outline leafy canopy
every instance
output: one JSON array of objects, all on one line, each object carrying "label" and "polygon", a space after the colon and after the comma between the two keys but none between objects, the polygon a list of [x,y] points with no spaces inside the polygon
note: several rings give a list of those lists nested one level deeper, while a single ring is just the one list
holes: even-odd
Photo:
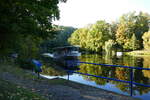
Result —
[{"label": "leafy canopy", "polygon": [[[13,50],[20,47],[19,46],[20,41],[24,40],[24,38],[27,38],[31,36],[35,37],[35,39],[40,38],[44,39],[48,38],[52,38],[54,33],[55,33],[53,29],[52,28],[52,20],[60,19],[59,18],[59,12],[58,5],[56,5],[60,2],[64,2],[67,0],[0,0],[0,50],[6,52],[12,51],[13,48]],[[22,42],[20,43],[23,43],[22,45],[25,43]]]}]

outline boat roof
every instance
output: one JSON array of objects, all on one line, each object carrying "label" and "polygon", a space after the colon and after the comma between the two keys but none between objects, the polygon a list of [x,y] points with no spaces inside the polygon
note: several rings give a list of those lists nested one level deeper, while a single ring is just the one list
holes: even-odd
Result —
[{"label": "boat roof", "polygon": [[68,49],[75,48],[79,48],[79,46],[77,45],[75,46],[68,46],[58,47],[54,48],[55,50],[60,49]]}]

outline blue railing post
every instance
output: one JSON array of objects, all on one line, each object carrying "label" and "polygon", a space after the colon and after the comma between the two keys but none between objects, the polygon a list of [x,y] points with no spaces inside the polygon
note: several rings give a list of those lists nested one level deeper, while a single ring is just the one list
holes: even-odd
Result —
[{"label": "blue railing post", "polygon": [[68,77],[67,79],[69,80],[69,71],[67,71]]},{"label": "blue railing post", "polygon": [[133,92],[133,69],[130,69],[130,83],[131,81],[130,86],[130,96],[134,95],[132,94]]},{"label": "blue railing post", "polygon": [[116,81],[126,83],[128,83],[130,87],[130,96],[133,96],[133,90],[134,92],[133,88],[133,84],[136,85],[146,87],[150,87],[150,85],[146,85],[141,83],[138,83],[134,82],[134,79],[133,70],[137,69],[135,70],[149,70],[150,72],[150,68],[146,68],[138,67],[129,66],[115,65],[101,64],[94,63],[84,62],[78,62],[76,63],[90,64],[96,65],[100,65],[108,67],[112,66],[110,67],[114,67],[129,68],[130,70],[130,80],[129,81],[117,79],[116,78],[112,78],[100,76],[90,74],[86,73],[83,73],[71,70],[67,70],[68,78],[69,81],[69,75],[70,73],[74,73],[84,75],[95,77],[102,78],[102,79],[106,79]]}]

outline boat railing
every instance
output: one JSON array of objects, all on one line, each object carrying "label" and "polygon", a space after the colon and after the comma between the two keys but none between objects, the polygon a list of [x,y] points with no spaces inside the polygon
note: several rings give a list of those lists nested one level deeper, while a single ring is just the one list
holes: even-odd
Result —
[{"label": "boat railing", "polygon": [[[134,95],[133,94],[133,85],[141,86],[146,87],[150,87],[150,85],[139,83],[134,82],[133,79],[133,70],[136,70],[134,69],[139,70],[146,70],[150,71],[150,68],[144,68],[140,67],[130,66],[117,65],[103,64],[94,63],[86,62],[75,62],[73,63],[85,64],[89,64],[101,66],[110,67],[117,67],[126,68],[130,69],[130,81],[122,80],[114,78],[106,77],[102,76],[94,75],[87,73],[83,73],[73,70],[66,70],[68,74],[68,79],[69,81],[69,77],[70,73],[74,73],[83,75],[95,77],[104,79],[116,81],[120,82],[127,83],[130,85],[130,96]],[[69,62],[71,67],[71,61],[68,61],[68,64]]]}]

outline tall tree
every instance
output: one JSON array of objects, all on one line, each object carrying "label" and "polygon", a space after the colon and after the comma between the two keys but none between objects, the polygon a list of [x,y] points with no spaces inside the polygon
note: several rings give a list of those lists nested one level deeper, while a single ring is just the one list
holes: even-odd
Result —
[{"label": "tall tree", "polygon": [[56,34],[55,38],[48,40],[44,41],[41,45],[41,52],[53,52],[53,48],[61,46],[67,46],[71,44],[68,43],[68,39],[72,33],[76,30],[76,28],[63,26],[59,26],[55,25],[56,33]]},{"label": "tall tree", "polygon": [[86,48],[87,44],[86,41],[87,43],[87,36],[89,29],[87,28],[79,28],[81,29],[77,29],[76,32],[75,30],[69,39],[67,40],[73,45],[80,45],[81,48]]},{"label": "tall tree", "polygon": [[149,50],[150,50],[150,30],[149,32],[145,32],[142,37],[143,39],[143,41],[144,49]]},{"label": "tall tree", "polygon": [[139,39],[138,41],[137,38],[135,34],[133,34],[131,38],[131,46],[132,50],[135,50],[139,48],[139,44],[138,46],[139,43]]},{"label": "tall tree", "polygon": [[111,40],[111,39],[105,42],[105,49],[106,55],[111,56],[115,55],[115,48],[116,42],[115,44],[114,40]]},{"label": "tall tree", "polygon": [[116,39],[119,44],[123,46],[124,49],[129,50],[134,49],[130,47],[132,46],[131,45],[130,43],[132,42],[130,42],[133,35],[134,33],[135,35],[140,42],[139,41],[139,46],[137,47],[140,47],[136,49],[138,49],[142,48],[142,36],[143,32],[149,31],[148,30],[148,24],[149,16],[141,12],[138,14],[137,14],[134,12],[130,13],[124,15],[120,18],[120,22],[119,22],[117,31],[116,32]]},{"label": "tall tree", "polygon": [[106,41],[110,38],[111,34],[110,30],[109,26],[110,28],[110,24],[109,24],[102,20],[98,21],[97,20],[96,24],[91,25],[87,27],[79,29],[74,32],[69,39],[70,43],[74,45],[80,45],[80,47],[87,49],[91,51],[99,52],[103,50],[101,49],[104,49],[105,41]]},{"label": "tall tree", "polygon": [[[24,39],[29,37],[28,35],[41,38],[50,38],[52,37],[54,33],[52,29],[52,20],[58,19],[59,17],[59,10],[57,4],[60,2],[65,2],[62,0],[0,0],[0,50],[3,51],[10,51],[14,50],[14,48],[18,47],[20,42],[18,42]],[[21,43],[25,43],[23,42],[21,42]]]},{"label": "tall tree", "polygon": [[70,36],[76,29],[72,27],[58,26],[58,28],[57,35],[55,39],[55,44],[56,42],[57,46],[62,46],[69,45],[68,41],[67,41]]},{"label": "tall tree", "polygon": [[109,24],[102,20],[98,21],[97,20],[96,24],[93,25],[88,33],[87,45],[90,50],[98,52],[102,51],[103,48],[104,50],[105,41],[107,41],[110,37],[110,27],[109,29],[110,25]]}]

